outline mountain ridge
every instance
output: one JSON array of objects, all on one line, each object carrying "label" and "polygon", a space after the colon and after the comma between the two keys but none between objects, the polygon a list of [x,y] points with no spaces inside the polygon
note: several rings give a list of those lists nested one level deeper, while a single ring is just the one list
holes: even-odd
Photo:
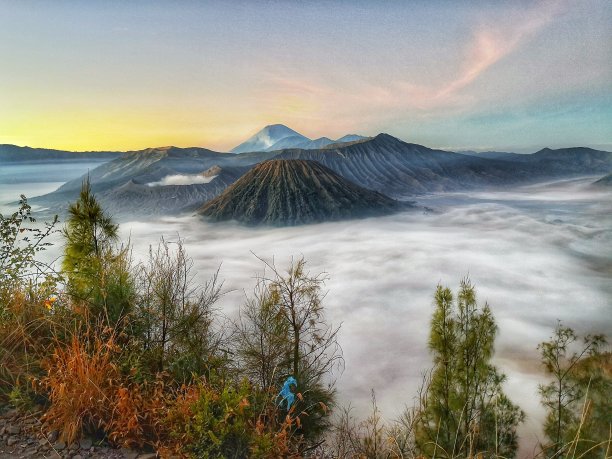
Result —
[{"label": "mountain ridge", "polygon": [[59,160],[84,161],[111,160],[130,153],[131,152],[105,151],[73,151],[12,145],[13,144],[0,144],[0,162],[29,162]]},{"label": "mountain ridge", "polygon": [[[551,149],[532,154],[523,154],[519,158],[489,159],[429,148],[421,145],[408,143],[384,133],[372,138],[328,146],[317,150],[285,149],[277,151],[234,154],[222,153],[197,147],[189,148],[167,147],[142,151],[116,158],[89,171],[93,191],[107,202],[112,202],[113,210],[127,215],[139,211],[157,214],[162,212],[179,213],[197,206],[205,199],[213,199],[239,177],[257,164],[270,159],[292,159],[315,160],[351,182],[368,189],[401,199],[429,193],[459,191],[473,189],[504,189],[510,186],[534,183],[545,180],[583,176],[606,175],[612,171],[612,153],[585,148],[564,150],[560,152]],[[117,192],[120,186],[132,179],[137,186],[146,187],[151,183],[160,183],[168,176],[201,174],[216,165],[223,173],[218,177],[212,177],[209,183],[172,185],[157,186],[155,191],[130,187]],[[77,196],[81,186],[82,177],[65,183],[55,192],[33,199],[34,203],[61,213],[69,201]],[[163,203],[170,202],[176,195],[182,200],[173,206],[164,204],[159,206],[146,202],[147,197],[158,199]]]}]

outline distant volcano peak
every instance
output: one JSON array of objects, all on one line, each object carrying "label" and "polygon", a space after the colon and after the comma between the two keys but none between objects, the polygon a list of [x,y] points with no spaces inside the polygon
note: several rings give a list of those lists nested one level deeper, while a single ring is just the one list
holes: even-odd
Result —
[{"label": "distant volcano peak", "polygon": [[298,142],[308,142],[310,139],[282,124],[273,124],[266,126],[254,135],[244,142],[231,150],[232,153],[240,153],[256,151],[265,151],[271,147],[284,139],[291,138]]},{"label": "distant volcano peak", "polygon": [[337,140],[333,140],[327,137],[320,137],[313,140],[282,124],[274,124],[266,126],[247,140],[231,150],[232,153],[242,153],[260,151],[269,151],[289,149],[320,149],[333,144],[351,142],[364,139],[366,138],[354,134],[346,135]]}]

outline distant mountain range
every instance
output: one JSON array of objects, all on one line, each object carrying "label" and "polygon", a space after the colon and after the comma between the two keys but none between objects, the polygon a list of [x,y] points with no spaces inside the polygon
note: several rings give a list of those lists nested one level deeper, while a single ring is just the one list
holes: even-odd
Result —
[{"label": "distant mountain range", "polygon": [[[580,147],[554,150],[546,148],[532,154],[493,152],[489,154],[461,154],[404,142],[387,134],[380,134],[374,137],[332,144],[316,149],[290,148],[278,150],[228,154],[201,148],[160,147],[122,154],[109,152],[101,155],[119,155],[91,170],[89,174],[93,189],[105,207],[114,214],[123,218],[193,212],[222,193],[257,164],[273,159],[315,161],[357,186],[398,199],[411,199],[418,194],[475,189],[497,189],[521,184],[583,176],[603,176],[612,172],[612,153]],[[53,212],[61,213],[78,194],[83,179],[79,178],[66,183],[53,193],[32,199],[32,203],[48,208]],[[53,151],[53,158],[71,158],[75,153]],[[41,158],[41,150],[29,149],[22,152],[26,159],[31,152],[35,158]]]},{"label": "distant mountain range", "polygon": [[367,138],[354,134],[346,135],[338,139],[334,140],[324,137],[318,138],[313,140],[281,124],[268,125],[247,140],[231,150],[232,153],[238,153],[268,151],[273,151],[291,148],[308,149],[320,149],[334,144],[358,141]]},{"label": "distant mountain range", "polygon": [[36,162],[53,160],[54,161],[62,160],[79,161],[106,161],[114,159],[124,155],[126,153],[120,152],[101,151],[97,152],[76,152],[39,148],[24,147],[8,144],[0,144],[0,162]]},{"label": "distant mountain range", "polygon": [[394,200],[380,193],[358,186],[317,162],[309,160],[275,160],[262,161],[230,186],[219,196],[208,202],[198,212],[214,221],[232,220],[251,225],[262,224],[280,226],[303,224],[388,214],[408,207],[408,205]]}]

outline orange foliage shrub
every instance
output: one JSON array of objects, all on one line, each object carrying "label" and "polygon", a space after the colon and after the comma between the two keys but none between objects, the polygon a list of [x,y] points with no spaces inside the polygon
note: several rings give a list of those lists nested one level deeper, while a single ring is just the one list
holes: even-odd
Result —
[{"label": "orange foliage shrub", "polygon": [[98,336],[89,341],[89,333],[81,337],[75,334],[67,345],[57,343],[52,355],[42,362],[47,374],[40,381],[38,387],[47,393],[50,403],[44,417],[47,428],[60,432],[60,438],[69,444],[77,440],[85,433],[98,433],[105,436],[114,444],[125,447],[135,447],[152,446],[168,454],[180,454],[183,438],[173,438],[172,434],[174,423],[188,421],[190,413],[188,407],[199,395],[197,386],[184,387],[178,390],[165,383],[161,374],[153,384],[131,382],[128,377],[122,375],[117,366],[120,349],[116,342],[114,333],[104,340]]},{"label": "orange foliage shrub", "polygon": [[110,441],[121,446],[126,447],[143,446],[144,440],[144,429],[141,420],[141,411],[144,403],[139,385],[133,387],[119,387],[114,394],[113,406],[108,409],[112,410],[109,419],[105,425],[105,429],[108,433]]},{"label": "orange foliage shrub", "polygon": [[106,331],[105,340],[96,333],[93,339],[88,332],[81,335],[75,334],[67,344],[57,343],[51,356],[42,361],[47,374],[40,381],[39,387],[47,392],[50,404],[44,418],[48,428],[58,431],[62,440],[71,444],[85,433],[102,435],[115,445],[126,447],[153,447],[163,457],[203,453],[208,447],[215,451],[219,443],[231,444],[235,437],[248,444],[251,458],[277,457],[298,458],[301,441],[296,432],[300,426],[300,418],[292,409],[285,417],[279,416],[278,408],[271,398],[244,382],[239,385],[224,381],[218,387],[203,381],[177,387],[169,375],[159,374],[154,382],[137,383],[130,375],[123,375],[117,365],[122,351],[116,343],[116,334]]},{"label": "orange foliage shrub", "polygon": [[44,417],[48,426],[59,431],[62,439],[69,444],[79,438],[83,431],[92,432],[102,429],[108,422],[110,417],[115,395],[120,387],[120,374],[115,363],[115,358],[119,351],[112,334],[106,341],[96,335],[91,343],[74,335],[67,346],[57,345],[51,357],[43,361],[43,366],[48,373],[41,380],[41,386],[48,391],[50,406]]},{"label": "orange foliage shrub", "polygon": [[105,425],[105,429],[111,442],[120,446],[129,447],[142,447],[146,445],[154,447],[165,455],[180,454],[184,438],[173,437],[172,433],[175,423],[184,423],[189,422],[190,411],[189,406],[198,396],[198,386],[188,386],[176,389],[164,381],[164,375],[159,374],[154,384],[141,383],[132,383],[118,388],[115,395],[110,416]]}]

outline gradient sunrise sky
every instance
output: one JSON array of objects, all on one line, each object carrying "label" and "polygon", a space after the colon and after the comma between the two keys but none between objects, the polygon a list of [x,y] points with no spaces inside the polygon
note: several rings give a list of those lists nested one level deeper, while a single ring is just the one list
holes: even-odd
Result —
[{"label": "gradient sunrise sky", "polygon": [[534,151],[545,146],[555,147],[583,145],[612,150],[612,1],[577,1],[276,1],[0,1],[0,143],[75,150],[124,150],[166,145],[199,146],[226,151],[268,124],[282,123],[310,137],[339,137],[350,132],[369,136],[384,131],[408,141],[438,148]]}]

